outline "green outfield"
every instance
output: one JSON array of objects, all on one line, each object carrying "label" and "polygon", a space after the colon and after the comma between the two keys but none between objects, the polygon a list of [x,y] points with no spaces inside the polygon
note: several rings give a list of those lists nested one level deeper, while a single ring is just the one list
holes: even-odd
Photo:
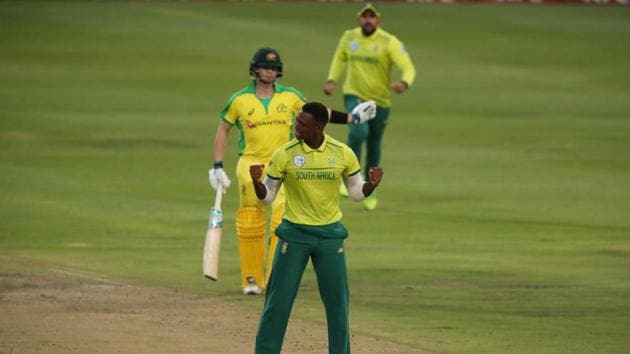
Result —
[{"label": "green outfield", "polygon": [[[625,353],[630,344],[630,133],[630,7],[561,6],[425,5],[379,5],[384,27],[405,42],[418,70],[416,84],[408,94],[396,97],[385,139],[379,209],[371,214],[344,200],[345,223],[351,234],[347,244],[351,289],[351,330],[438,353]],[[278,47],[285,63],[283,84],[299,87],[307,97],[341,109],[342,96],[324,97],[322,89],[331,56],[342,31],[354,25],[355,4],[254,3],[36,2],[0,2],[0,254],[44,261],[141,285],[162,286],[236,302],[258,314],[263,298],[242,297],[238,287],[238,262],[233,223],[238,194],[233,187],[226,196],[220,281],[213,284],[201,276],[201,251],[213,195],[206,183],[218,113],[232,92],[247,84],[249,59],[258,46]],[[324,324],[325,320],[313,273],[309,265],[293,315]],[[232,131],[227,170],[234,176],[237,133]],[[345,141],[345,127],[332,127],[329,133]]]}]

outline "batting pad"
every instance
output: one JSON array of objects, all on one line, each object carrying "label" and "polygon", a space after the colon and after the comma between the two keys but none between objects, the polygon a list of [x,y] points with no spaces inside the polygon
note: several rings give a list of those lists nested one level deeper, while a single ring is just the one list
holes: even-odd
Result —
[{"label": "batting pad", "polygon": [[265,213],[263,209],[251,207],[246,208],[238,208],[236,215],[236,230],[239,242],[239,252],[241,268],[241,282],[243,287],[248,286],[247,277],[253,277],[260,288],[264,288],[264,274],[265,238]]}]

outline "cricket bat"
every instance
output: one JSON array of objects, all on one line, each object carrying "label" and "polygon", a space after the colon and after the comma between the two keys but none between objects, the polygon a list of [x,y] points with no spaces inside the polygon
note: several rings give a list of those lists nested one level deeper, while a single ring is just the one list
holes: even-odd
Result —
[{"label": "cricket bat", "polygon": [[221,205],[223,193],[223,189],[222,186],[218,186],[216,193],[214,206],[211,210],[206,234],[203,258],[203,275],[208,278],[214,281],[218,280],[218,264],[223,222],[223,215]]}]

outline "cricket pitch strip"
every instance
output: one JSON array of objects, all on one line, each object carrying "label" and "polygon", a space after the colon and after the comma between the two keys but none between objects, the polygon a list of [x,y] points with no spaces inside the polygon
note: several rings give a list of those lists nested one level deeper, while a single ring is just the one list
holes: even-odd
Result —
[{"label": "cricket pitch strip", "polygon": [[[0,322],[0,353],[91,353],[199,353],[234,354],[252,353],[259,313],[249,313],[236,304],[198,295],[182,293],[172,289],[139,287],[39,263],[27,259],[0,255],[0,312],[3,318]],[[282,353],[293,354],[328,354],[326,327],[291,318]],[[353,352],[378,354],[417,353],[421,352],[402,345],[356,334],[351,339]]]}]

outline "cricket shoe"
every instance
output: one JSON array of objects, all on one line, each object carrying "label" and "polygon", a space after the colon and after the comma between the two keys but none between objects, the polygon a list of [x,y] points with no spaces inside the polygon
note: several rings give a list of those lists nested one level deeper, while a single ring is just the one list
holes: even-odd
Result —
[{"label": "cricket shoe", "polygon": [[247,280],[248,284],[247,286],[243,288],[243,294],[246,295],[257,295],[261,294],[261,290],[256,283],[253,277],[248,277]]},{"label": "cricket shoe", "polygon": [[377,207],[378,202],[376,196],[375,192],[373,192],[370,196],[363,200],[363,204],[364,208],[365,209],[369,211],[375,210]]},{"label": "cricket shoe", "polygon": [[348,197],[349,194],[347,189],[344,183],[340,183],[339,194],[343,197]]}]

